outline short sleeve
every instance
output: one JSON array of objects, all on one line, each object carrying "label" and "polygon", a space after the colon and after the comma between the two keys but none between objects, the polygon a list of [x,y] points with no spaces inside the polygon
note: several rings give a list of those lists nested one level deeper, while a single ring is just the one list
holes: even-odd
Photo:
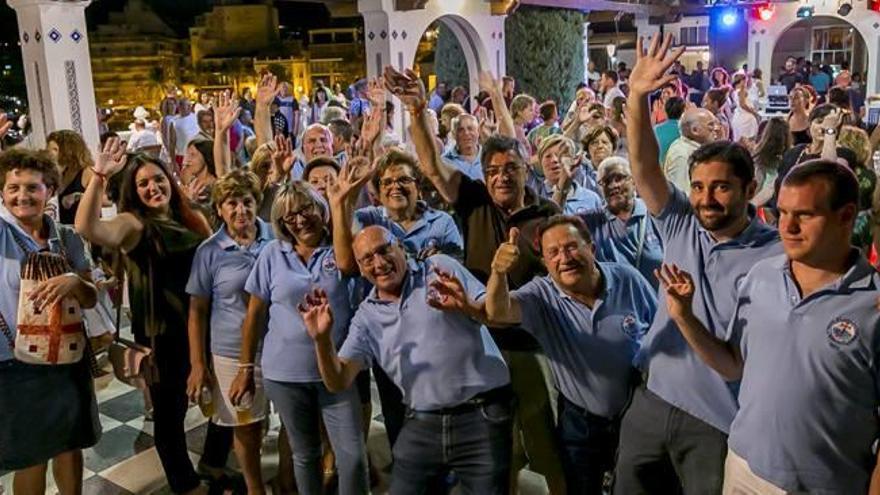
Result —
[{"label": "short sleeve", "polygon": [[365,207],[355,211],[352,217],[352,232],[356,233],[360,231],[366,227],[372,225],[370,218],[371,216],[369,211],[371,207]]},{"label": "short sleeve", "polygon": [[207,298],[211,297],[213,290],[213,271],[210,269],[213,264],[211,258],[210,247],[208,241],[199,246],[195,253],[193,260],[189,278],[186,287],[186,292],[192,296]]},{"label": "short sleeve", "polygon": [[443,232],[443,239],[441,244],[445,248],[456,248],[460,252],[464,247],[461,233],[453,218],[444,212],[441,212],[442,215],[440,220]]},{"label": "short sleeve", "polygon": [[260,253],[247,279],[245,286],[245,291],[252,295],[262,299],[265,303],[271,300],[271,287],[270,283],[271,269],[271,257],[273,252],[278,249],[278,241],[273,241]]},{"label": "short sleeve", "polygon": [[532,334],[538,333],[543,329],[548,327],[543,320],[542,315],[545,314],[545,302],[542,296],[541,282],[541,278],[536,278],[510,293],[511,298],[516,300],[520,304],[521,322],[521,328]]},{"label": "short sleeve", "polygon": [[343,359],[359,363],[365,369],[371,367],[375,358],[369,330],[365,323],[366,319],[362,305],[351,321],[348,335],[338,352],[338,356]]},{"label": "short sleeve", "polygon": [[671,182],[667,182],[667,186],[669,191],[667,202],[660,213],[653,217],[656,225],[660,232],[664,245],[667,245],[669,239],[673,238],[684,230],[695,220],[692,208],[685,193],[674,186]]},{"label": "short sleeve", "polygon": [[745,307],[749,298],[747,294],[751,285],[748,274],[737,289],[736,294],[736,302],[733,314],[729,321],[725,336],[725,341],[740,348],[743,358],[745,358],[746,350],[743,345],[744,329],[747,323],[745,316]]}]

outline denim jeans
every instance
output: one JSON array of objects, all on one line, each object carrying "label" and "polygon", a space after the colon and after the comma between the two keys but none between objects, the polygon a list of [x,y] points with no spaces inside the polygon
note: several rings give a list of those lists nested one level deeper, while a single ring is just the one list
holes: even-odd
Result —
[{"label": "denim jeans", "polygon": [[478,495],[508,495],[512,440],[512,401],[507,397],[471,407],[461,407],[453,412],[420,412],[408,410],[403,427],[393,449],[393,463],[390,495],[423,495],[449,471],[454,471],[460,483],[462,493]]},{"label": "denim jeans", "polygon": [[369,487],[367,472],[366,449],[361,428],[361,408],[357,390],[353,387],[339,393],[330,393],[322,383],[296,383],[280,382],[264,379],[264,386],[267,397],[274,403],[288,434],[293,454],[293,461],[298,493],[302,495],[321,495],[323,475],[321,465],[322,449],[319,422],[319,416],[323,418],[331,445],[335,453],[339,482],[339,495],[360,495],[368,493]]},{"label": "denim jeans", "polygon": [[615,474],[614,495],[650,494],[670,494],[683,493],[687,495],[720,494],[722,489],[724,466],[727,450],[727,435],[721,431],[668,403],[641,385],[635,389],[632,402],[621,421],[620,444]]},{"label": "denim jeans", "polygon": [[602,495],[602,488],[605,472],[612,470],[618,442],[619,422],[615,419],[610,419],[592,414],[569,401],[560,393],[558,397],[558,418],[557,430],[562,451],[563,468],[565,473],[567,492],[573,495]]}]

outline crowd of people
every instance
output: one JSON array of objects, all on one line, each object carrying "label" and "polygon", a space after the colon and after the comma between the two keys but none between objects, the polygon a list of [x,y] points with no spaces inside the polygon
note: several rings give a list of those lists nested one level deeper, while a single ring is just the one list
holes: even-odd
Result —
[{"label": "crowd of people", "polygon": [[[207,95],[194,106],[185,98],[165,98],[156,123],[140,108],[127,143],[108,131],[94,151],[73,130],[52,131],[44,151],[14,147],[0,153],[0,275],[9,287],[0,298],[0,470],[13,470],[16,495],[43,494],[49,462],[60,494],[81,493],[84,449],[97,444],[101,431],[88,356],[107,346],[115,325],[67,323],[66,314],[127,301],[135,341],[151,350],[156,375],[147,388],[156,446],[171,491],[206,494],[218,481],[233,450],[250,495],[266,493],[260,458],[265,423],[273,410],[281,419],[279,486],[282,493],[366,495],[375,481],[366,448],[371,418],[371,382],[377,388],[392,456],[390,492],[396,495],[447,493],[455,485],[468,494],[514,494],[523,467],[545,476],[550,494],[880,494],[876,447],[880,398],[880,278],[875,263],[880,207],[872,161],[880,133],[865,126],[846,80],[813,87],[814,78],[788,76],[791,113],[766,119],[758,110],[759,76],[714,67],[704,88],[697,72],[685,76],[669,37],[638,44],[636,64],[584,80],[569,107],[517,92],[515,79],[480,73],[478,97],[439,85],[429,93],[417,73],[386,68],[382,77],[358,82],[349,96],[319,85],[307,106],[296,103],[288,85],[267,72],[252,93]],[[193,402],[210,418],[203,458],[195,467],[187,452],[184,417]],[[64,262],[61,272],[33,278],[46,257]],[[406,129],[393,129],[395,112],[405,112]],[[0,114],[0,136],[13,125]]]}]

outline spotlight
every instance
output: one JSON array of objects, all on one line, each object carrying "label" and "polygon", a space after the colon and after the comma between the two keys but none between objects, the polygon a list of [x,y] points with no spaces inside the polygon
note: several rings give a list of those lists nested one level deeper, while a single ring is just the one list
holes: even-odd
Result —
[{"label": "spotlight", "polygon": [[814,7],[811,5],[806,5],[799,8],[796,13],[796,18],[812,18],[814,13]]},{"label": "spotlight", "polygon": [[731,9],[723,12],[721,18],[722,24],[729,27],[735,25],[737,21],[737,12]]},{"label": "spotlight", "polygon": [[775,7],[770,3],[759,6],[757,10],[757,17],[763,21],[767,21],[771,20],[775,13]]},{"label": "spotlight", "polygon": [[852,8],[851,0],[847,2],[840,4],[838,9],[837,11],[838,15],[842,16],[846,16],[851,12]]}]

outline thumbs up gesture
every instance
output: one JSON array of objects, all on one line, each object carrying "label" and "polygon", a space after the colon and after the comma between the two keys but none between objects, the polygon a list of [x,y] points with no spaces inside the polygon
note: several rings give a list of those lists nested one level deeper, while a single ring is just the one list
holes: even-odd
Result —
[{"label": "thumbs up gesture", "polygon": [[515,265],[519,257],[518,241],[520,234],[519,228],[514,227],[509,230],[509,237],[508,241],[501,244],[496,251],[492,264],[492,271],[499,274],[507,274]]}]

